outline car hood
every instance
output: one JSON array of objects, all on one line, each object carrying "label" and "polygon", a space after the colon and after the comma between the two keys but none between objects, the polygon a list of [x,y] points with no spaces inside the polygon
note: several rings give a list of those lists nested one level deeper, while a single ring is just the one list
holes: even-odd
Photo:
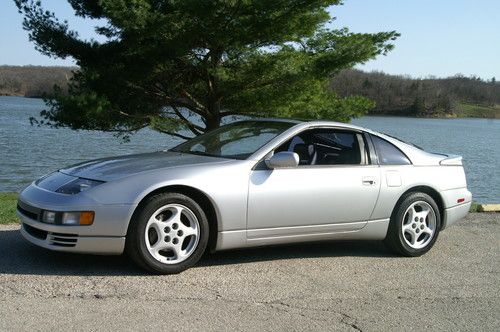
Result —
[{"label": "car hood", "polygon": [[59,170],[62,173],[69,175],[88,179],[104,181],[111,181],[139,173],[166,168],[204,164],[224,163],[230,161],[229,159],[165,151],[150,153],[138,154],[99,159],[86,162],[75,165]]}]

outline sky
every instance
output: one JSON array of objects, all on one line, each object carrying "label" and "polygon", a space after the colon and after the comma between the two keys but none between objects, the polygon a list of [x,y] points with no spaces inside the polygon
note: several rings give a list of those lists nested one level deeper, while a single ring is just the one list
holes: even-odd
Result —
[{"label": "sky", "polygon": [[[381,71],[392,74],[407,75],[414,77],[444,77],[460,74],[468,76],[475,75],[485,79],[500,78],[500,0],[345,0],[343,6],[334,6],[328,11],[337,19],[331,24],[333,28],[347,27],[354,32],[398,31],[402,35],[395,42],[395,49],[386,56],[382,56],[356,67],[367,71]],[[22,18],[12,0],[0,0],[0,65],[74,65],[72,59],[51,58],[37,52],[29,41],[27,32],[22,29]],[[82,19],[74,16],[72,9],[65,0],[42,0],[42,4],[48,9],[54,11],[59,18],[68,20],[71,28],[79,32],[82,38],[96,38],[93,28],[97,22]]]}]

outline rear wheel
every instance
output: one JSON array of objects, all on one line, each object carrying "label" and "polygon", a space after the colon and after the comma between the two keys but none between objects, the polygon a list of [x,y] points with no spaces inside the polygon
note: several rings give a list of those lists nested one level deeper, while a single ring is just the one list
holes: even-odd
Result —
[{"label": "rear wheel", "polygon": [[160,274],[169,274],[178,273],[196,264],[205,250],[208,240],[208,223],[205,214],[199,205],[189,197],[178,193],[165,193],[150,197],[141,210],[136,213],[129,227],[126,244],[127,253],[137,264],[152,272]]},{"label": "rear wheel", "polygon": [[388,231],[385,242],[388,247],[397,253],[407,256],[419,256],[430,250],[438,238],[441,222],[439,210],[434,200],[428,194],[418,192],[408,194],[404,197],[396,208],[391,217]]}]

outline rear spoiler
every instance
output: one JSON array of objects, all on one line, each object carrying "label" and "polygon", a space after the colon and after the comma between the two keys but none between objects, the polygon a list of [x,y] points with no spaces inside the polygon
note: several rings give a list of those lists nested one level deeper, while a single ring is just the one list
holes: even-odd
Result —
[{"label": "rear spoiler", "polygon": [[462,156],[454,155],[446,155],[448,156],[440,161],[440,165],[447,166],[461,166],[462,164]]}]

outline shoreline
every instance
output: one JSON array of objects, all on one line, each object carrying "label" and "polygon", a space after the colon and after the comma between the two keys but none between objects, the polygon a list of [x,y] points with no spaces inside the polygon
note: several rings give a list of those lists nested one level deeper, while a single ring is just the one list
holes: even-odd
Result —
[{"label": "shoreline", "polygon": [[451,115],[435,116],[425,116],[411,115],[413,116],[407,115],[402,115],[391,113],[383,113],[371,114],[369,113],[362,116],[362,117],[366,116],[373,117],[393,117],[400,118],[423,119],[444,119],[448,120],[461,119],[486,119],[499,120],[500,118],[500,117],[494,117],[472,116],[460,116],[455,114]]},{"label": "shoreline", "polygon": [[[500,119],[500,113],[493,116],[472,116],[462,115],[454,113],[448,114],[438,114],[420,115],[412,114],[414,115],[409,115],[390,112],[379,112],[375,113],[367,113],[360,117],[368,116],[373,117],[391,117],[404,118],[427,119]],[[44,95],[36,96],[38,95],[28,96],[20,94],[0,94],[0,97],[29,98],[27,99],[46,99],[51,97],[51,95]]]},{"label": "shoreline", "polygon": [[49,99],[51,96],[52,95],[48,95],[46,96],[42,95],[38,96],[38,95],[29,96],[21,94],[0,94],[0,97],[13,97],[20,98],[37,99],[43,99],[48,97]]}]

